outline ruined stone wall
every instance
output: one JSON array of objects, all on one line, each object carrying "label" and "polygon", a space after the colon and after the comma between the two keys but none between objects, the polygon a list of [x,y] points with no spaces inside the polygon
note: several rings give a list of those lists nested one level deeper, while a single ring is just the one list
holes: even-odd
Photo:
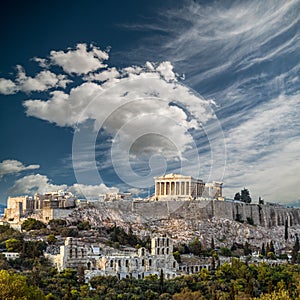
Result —
[{"label": "ruined stone wall", "polygon": [[71,214],[73,210],[71,209],[61,209],[45,208],[41,210],[41,218],[40,220],[47,223],[51,220],[54,219],[58,219],[65,218],[70,214]]}]

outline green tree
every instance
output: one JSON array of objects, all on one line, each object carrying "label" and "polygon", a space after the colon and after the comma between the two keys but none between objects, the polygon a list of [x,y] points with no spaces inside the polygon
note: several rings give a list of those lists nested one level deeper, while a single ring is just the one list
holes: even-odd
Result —
[{"label": "green tree", "polygon": [[78,230],[77,228],[67,227],[65,228],[63,228],[59,230],[60,235],[64,237],[77,237],[78,235]]},{"label": "green tree", "polygon": [[43,255],[43,252],[46,248],[46,244],[44,241],[40,241],[40,240],[38,241],[24,241],[22,245],[22,249],[20,252],[21,259],[22,258],[29,258],[34,259]]},{"label": "green tree", "polygon": [[241,194],[238,192],[237,192],[234,197],[234,200],[239,201],[241,200]]},{"label": "green tree", "polygon": [[53,219],[49,221],[48,225],[50,226],[51,230],[59,228],[62,228],[66,226],[67,224],[66,220],[60,219]]},{"label": "green tree", "polygon": [[0,270],[0,299],[12,300],[17,299],[25,299],[23,300],[30,299],[45,299],[43,292],[39,288],[31,286],[27,286],[26,277],[21,275],[9,272],[5,270]]},{"label": "green tree", "polygon": [[28,218],[22,223],[21,228],[23,230],[27,231],[34,230],[38,230],[46,227],[46,225],[42,222],[38,220],[32,218]]},{"label": "green tree", "polygon": [[261,255],[264,256],[266,255],[265,244],[264,242],[262,245],[261,251]]},{"label": "green tree", "polygon": [[252,199],[251,199],[249,190],[245,188],[242,190],[241,191],[241,201],[247,203],[251,203]]},{"label": "green tree", "polygon": [[189,248],[191,253],[198,256],[201,254],[201,244],[198,238],[196,238],[191,242],[190,242],[188,246]]},{"label": "green tree", "polygon": [[275,250],[273,241],[271,241],[270,244],[270,252],[274,253],[275,255]]},{"label": "green tree", "polygon": [[192,291],[187,287],[186,286],[183,290],[178,293],[174,294],[175,295],[171,298],[174,300],[204,300],[206,299],[205,295],[204,297],[200,291]]},{"label": "green tree", "polygon": [[18,231],[11,228],[7,225],[0,225],[0,242],[4,242],[9,239],[13,239],[13,238],[18,240],[22,240],[23,238],[23,234]]},{"label": "green tree", "polygon": [[10,252],[19,252],[21,251],[23,246],[23,242],[22,240],[18,240],[18,239],[13,238],[11,239],[6,240],[5,244],[6,246],[7,251]]},{"label": "green tree", "polygon": [[181,256],[179,251],[178,250],[174,252],[173,253],[174,259],[179,263],[181,263]]},{"label": "green tree", "polygon": [[0,255],[0,270],[3,269],[8,269],[9,267],[9,265],[6,258],[5,257],[1,252]]},{"label": "green tree", "polygon": [[57,239],[53,233],[52,233],[48,235],[47,238],[47,243],[50,244],[55,244],[57,240]]},{"label": "green tree", "polygon": [[232,255],[232,253],[230,249],[226,247],[221,247],[220,250],[220,255],[223,256],[231,257]]},{"label": "green tree", "polygon": [[87,221],[82,221],[78,223],[77,226],[78,230],[87,230],[91,229],[91,226],[89,222]]},{"label": "green tree", "polygon": [[214,250],[215,248],[215,244],[213,236],[211,239],[211,250]]},{"label": "green tree", "polygon": [[291,262],[293,263],[297,263],[298,261],[298,253],[300,249],[299,238],[297,234],[296,235],[295,243],[292,250],[292,255]]},{"label": "green tree", "polygon": [[285,222],[285,241],[289,240],[288,239],[288,219],[286,219]]}]

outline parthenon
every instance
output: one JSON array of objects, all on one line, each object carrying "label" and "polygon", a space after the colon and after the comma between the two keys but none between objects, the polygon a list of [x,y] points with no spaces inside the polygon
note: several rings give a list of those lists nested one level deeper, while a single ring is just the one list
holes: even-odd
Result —
[{"label": "parthenon", "polygon": [[218,182],[204,183],[203,180],[194,178],[191,176],[187,176],[176,174],[171,173],[160,177],[155,177],[155,198],[158,200],[164,200],[172,198],[183,199],[188,199],[207,198],[216,199],[222,197],[222,183]]}]

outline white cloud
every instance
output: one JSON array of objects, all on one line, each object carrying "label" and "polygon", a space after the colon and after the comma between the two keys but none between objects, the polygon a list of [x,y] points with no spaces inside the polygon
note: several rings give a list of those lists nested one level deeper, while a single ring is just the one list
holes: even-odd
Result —
[{"label": "white cloud", "polygon": [[[160,63],[158,67],[156,69],[166,81],[169,81],[176,80],[176,77],[173,71],[173,67],[171,63],[169,61],[165,61],[165,62]],[[148,65],[149,67],[149,64]]]},{"label": "white cloud", "polygon": [[62,51],[50,51],[50,59],[51,63],[62,67],[65,72],[71,74],[78,74],[76,75],[86,74],[90,72],[95,71],[106,66],[103,61],[109,59],[108,53],[107,53],[92,45],[88,48],[86,44],[77,44],[76,49],[70,49],[66,52]]},{"label": "white cloud", "polygon": [[265,197],[266,201],[274,201],[286,203],[299,198],[299,190],[297,186],[297,176],[295,176],[300,170],[300,144],[297,138],[299,134],[300,128],[298,120],[298,112],[300,108],[299,98],[300,94],[295,95],[281,95],[269,102],[258,106],[247,114],[247,120],[234,127],[226,133],[226,140],[227,150],[229,154],[228,158],[225,181],[229,187],[226,191],[231,197],[240,189],[246,186],[253,191],[254,199],[257,200],[259,195]]},{"label": "white cloud", "polygon": [[[299,199],[299,188],[295,174],[299,173],[299,123],[299,110],[299,72],[299,0],[283,1],[270,0],[264,1],[235,1],[229,5],[221,1],[205,2],[187,1],[180,7],[172,6],[169,10],[160,12],[155,24],[155,31],[160,33],[141,42],[140,47],[136,47],[127,55],[143,62],[144,56],[171,60],[180,71],[185,73],[187,84],[196,86],[200,93],[205,93],[206,97],[213,98],[219,106],[217,113],[225,133],[227,145],[227,164],[225,180],[225,194],[231,197],[244,186],[249,187],[255,201],[260,194],[268,201],[288,202]],[[127,27],[132,30],[154,29],[152,24],[145,24]],[[150,41],[152,47],[148,47]]]},{"label": "white cloud", "polygon": [[14,94],[21,91],[26,93],[35,92],[41,92],[46,91],[52,88],[59,88],[57,87],[66,88],[67,84],[72,81],[68,79],[66,75],[56,74],[48,70],[44,70],[36,74],[36,76],[34,77],[27,76],[25,71],[22,66],[18,65],[17,67],[17,73],[15,81],[10,80],[8,79],[0,78],[0,93],[6,95],[10,94]]},{"label": "white cloud", "polygon": [[14,93],[18,92],[18,88],[16,84],[11,80],[2,78],[0,78],[0,93],[5,95],[16,94]]},{"label": "white cloud", "polygon": [[154,65],[152,64],[154,63],[152,63],[148,61],[147,61],[145,65],[147,69],[148,68],[150,71],[154,71],[155,69]]},{"label": "white cloud", "polygon": [[32,195],[36,193],[42,193],[51,192],[59,190],[63,190],[67,189],[67,185],[63,184],[64,185],[58,185],[52,184],[47,176],[38,174],[34,174],[36,175],[29,175],[21,178],[17,180],[16,181],[13,186],[10,190],[10,193],[17,194],[30,194]]},{"label": "white cloud", "polygon": [[[214,1],[202,3],[194,1],[184,1],[181,6],[172,6],[169,10],[160,10],[153,29],[153,23],[138,24],[124,27],[131,30],[154,30],[159,34],[154,34],[140,43],[140,47],[135,47],[127,56],[133,57],[142,62],[145,57],[154,57],[161,60],[166,58],[176,64],[177,69],[181,68],[188,76],[189,83],[198,84],[219,75],[221,70],[230,72],[250,68],[259,61],[273,60],[285,54],[296,53],[299,46],[296,29],[299,21],[298,15],[298,0],[284,1],[286,2],[269,0],[263,1],[256,0],[252,1],[236,1],[230,5],[221,1]],[[295,32],[295,39],[291,38],[291,31]],[[286,32],[288,41],[284,41]],[[163,37],[160,32],[164,32]]]},{"label": "white cloud", "polygon": [[119,77],[120,74],[119,73],[115,67],[111,68],[109,68],[99,73],[91,73],[85,76],[84,75],[84,80],[91,81],[99,81],[101,82],[113,79]]},{"label": "white cloud", "polygon": [[3,176],[11,174],[17,174],[23,171],[37,169],[41,166],[37,165],[30,165],[26,166],[22,163],[19,161],[9,159],[11,160],[5,160],[0,163],[0,180]]},{"label": "white cloud", "polygon": [[[67,126],[76,128],[74,140],[80,144],[73,143],[73,164],[80,177],[85,177],[83,181],[77,178],[78,183],[86,183],[87,178],[94,180],[99,177],[97,168],[102,169],[106,165],[101,162],[97,167],[93,160],[96,149],[96,144],[94,136],[103,130],[106,140],[112,140],[113,147],[112,151],[113,165],[120,176],[130,177],[126,170],[132,170],[127,159],[140,160],[148,160],[154,155],[163,155],[166,160],[180,163],[180,159],[184,159],[185,153],[192,148],[197,148],[196,143],[190,131],[201,131],[207,122],[216,118],[210,106],[212,101],[203,99],[188,88],[178,83],[171,63],[167,61],[157,64],[148,62],[145,67],[131,66],[120,70],[110,69],[106,72],[86,75],[84,79],[109,79],[101,83],[91,82],[85,82],[71,89],[69,93],[56,91],[51,93],[51,97],[48,101],[31,99],[24,102],[27,115],[43,119],[61,126]],[[149,186],[147,182],[132,186],[143,188]],[[148,173],[150,187],[153,183],[152,173]],[[131,180],[145,180],[132,175]],[[102,157],[109,153],[101,152]],[[155,167],[156,172],[161,168]],[[197,155],[196,149],[193,154]]]},{"label": "white cloud", "polygon": [[[138,132],[144,134],[153,133],[154,142],[151,148],[159,153],[168,154],[170,148],[166,138],[174,143],[180,151],[185,151],[193,141],[187,130],[192,128],[197,129],[214,117],[210,107],[210,102],[200,98],[194,94],[187,88],[173,81],[169,82],[174,76],[170,62],[165,62],[157,72],[148,72],[144,70],[136,74],[136,68],[121,70],[122,75],[115,81],[109,81],[102,84],[86,83],[70,90],[70,95],[62,92],[53,92],[51,99],[47,101],[37,100],[28,100],[24,102],[27,115],[47,120],[61,126],[74,126],[82,124],[86,120],[93,120],[95,128],[102,127],[114,138],[121,128],[122,134],[119,141],[127,149]],[[142,150],[135,147],[135,155],[147,149],[143,142]],[[167,77],[167,80],[161,78],[162,74]],[[189,111],[189,116],[181,107]],[[158,134],[166,139],[157,138]],[[123,76],[125,71],[129,76]],[[174,150],[171,156],[175,156]]]},{"label": "white cloud", "polygon": [[21,66],[17,66],[18,74],[17,72],[16,82],[18,86],[19,90],[23,91],[24,92],[41,91],[45,91],[51,88],[53,88],[60,87],[65,88],[67,84],[71,82],[71,81],[67,79],[65,75],[57,74],[54,73],[49,71],[50,70],[45,70],[38,73],[35,77],[31,77],[27,76],[24,70]]},{"label": "white cloud", "polygon": [[70,94],[65,93],[61,91],[55,91],[50,93],[51,97],[48,101],[36,100],[28,100],[24,102],[24,107],[25,105],[27,115],[34,116],[47,121],[55,123],[60,126],[74,126],[78,123],[82,122],[89,118],[91,111],[86,112],[84,111],[89,102],[93,100],[102,90],[100,86],[94,83],[89,83],[84,83],[78,87],[72,88]]},{"label": "white cloud", "polygon": [[137,196],[140,194],[145,193],[145,191],[137,188],[129,188],[128,191],[128,193],[129,191],[132,195]]},{"label": "white cloud", "polygon": [[48,60],[44,58],[34,57],[32,60],[38,63],[38,65],[42,68],[47,68],[45,69],[49,68],[50,65],[49,64]]},{"label": "white cloud", "polygon": [[36,174],[25,176],[15,181],[14,185],[10,190],[11,193],[16,194],[28,194],[32,195],[36,193],[41,193],[52,192],[60,190],[63,190],[71,192],[76,195],[85,197],[98,198],[99,194],[103,194],[111,192],[118,192],[119,190],[113,187],[110,188],[103,184],[95,185],[73,184],[72,186],[68,186],[64,184],[59,185],[51,183],[51,180],[47,176],[39,174]]},{"label": "white cloud", "polygon": [[120,190],[117,188],[112,187],[110,188],[105,185],[106,184],[93,185],[75,184],[68,188],[68,191],[72,192],[74,194],[82,196],[89,198],[98,198],[99,195],[113,192],[117,192]]}]

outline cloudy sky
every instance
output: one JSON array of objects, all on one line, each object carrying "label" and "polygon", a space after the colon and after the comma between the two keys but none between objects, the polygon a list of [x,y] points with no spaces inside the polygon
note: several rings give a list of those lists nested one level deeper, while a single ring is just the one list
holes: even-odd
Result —
[{"label": "cloudy sky", "polygon": [[153,194],[153,177],[169,172],[196,176],[206,181],[224,181],[224,195],[230,198],[245,186],[249,189],[254,201],[260,196],[269,202],[300,203],[300,141],[300,0],[278,1],[143,1],[82,2],[56,1],[46,4],[36,1],[28,3],[14,2],[1,7],[0,90],[0,203],[5,203],[8,196],[64,189],[86,197],[94,197],[108,191],[131,191],[137,195]]}]

